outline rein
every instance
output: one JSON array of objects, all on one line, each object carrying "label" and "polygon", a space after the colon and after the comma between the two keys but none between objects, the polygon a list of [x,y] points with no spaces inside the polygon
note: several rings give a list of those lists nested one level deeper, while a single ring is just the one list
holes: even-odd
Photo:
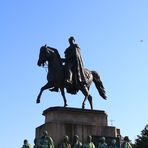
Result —
[{"label": "rein", "polygon": [[47,74],[48,70],[47,72],[48,65],[45,61],[45,65],[47,66],[42,66],[42,68],[44,68]]}]

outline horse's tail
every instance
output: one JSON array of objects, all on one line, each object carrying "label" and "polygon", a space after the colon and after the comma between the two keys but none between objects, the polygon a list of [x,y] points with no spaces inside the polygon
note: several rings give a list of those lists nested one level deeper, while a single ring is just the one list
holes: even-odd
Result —
[{"label": "horse's tail", "polygon": [[107,98],[106,94],[105,89],[99,75],[96,71],[91,71],[93,76],[93,82],[94,82],[97,89],[101,97],[106,100]]}]

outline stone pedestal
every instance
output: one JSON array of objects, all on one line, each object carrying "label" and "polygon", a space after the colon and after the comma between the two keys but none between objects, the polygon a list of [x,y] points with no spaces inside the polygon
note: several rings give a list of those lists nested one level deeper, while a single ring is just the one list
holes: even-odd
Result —
[{"label": "stone pedestal", "polygon": [[120,135],[120,130],[115,127],[108,126],[107,113],[106,115],[105,111],[97,110],[92,110],[73,108],[53,107],[46,109],[43,113],[43,114],[45,117],[45,123],[42,125],[36,128],[36,138],[37,138],[41,137],[44,130],[47,130],[49,134],[53,139],[55,143],[56,148],[60,142],[63,140],[64,135],[68,135],[70,139],[71,143],[72,141],[72,139],[75,134],[79,135],[80,140],[83,142],[85,142],[88,135],[90,135],[96,137],[104,136],[105,137],[118,137],[116,136]]}]

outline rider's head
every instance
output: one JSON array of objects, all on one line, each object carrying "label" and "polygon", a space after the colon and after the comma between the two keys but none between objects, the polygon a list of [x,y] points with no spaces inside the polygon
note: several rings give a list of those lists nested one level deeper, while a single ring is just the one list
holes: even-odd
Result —
[{"label": "rider's head", "polygon": [[75,40],[73,36],[71,36],[68,40],[70,44],[75,43]]},{"label": "rider's head", "polygon": [[26,138],[24,141],[24,144],[27,144],[28,142],[28,140]]}]

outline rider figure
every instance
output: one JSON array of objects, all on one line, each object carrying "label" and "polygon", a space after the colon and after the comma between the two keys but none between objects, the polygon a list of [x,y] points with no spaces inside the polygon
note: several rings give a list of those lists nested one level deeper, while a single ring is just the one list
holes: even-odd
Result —
[{"label": "rider figure", "polygon": [[74,81],[75,84],[86,84],[86,80],[85,76],[83,63],[82,58],[80,52],[80,47],[75,42],[75,41],[74,37],[70,37],[68,41],[69,41],[70,46],[66,49],[64,53],[65,53],[65,58],[66,74],[66,78],[65,82],[68,84],[72,84],[73,82],[73,78],[75,78]]}]

